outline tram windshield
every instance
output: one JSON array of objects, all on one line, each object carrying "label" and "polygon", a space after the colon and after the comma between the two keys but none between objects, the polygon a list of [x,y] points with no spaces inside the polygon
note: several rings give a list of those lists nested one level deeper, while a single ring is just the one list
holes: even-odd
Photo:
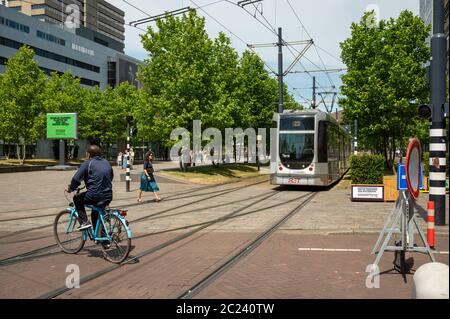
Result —
[{"label": "tram windshield", "polygon": [[288,168],[293,169],[303,169],[309,166],[313,160],[314,154],[314,133],[280,133],[279,136],[279,156],[282,164]]}]

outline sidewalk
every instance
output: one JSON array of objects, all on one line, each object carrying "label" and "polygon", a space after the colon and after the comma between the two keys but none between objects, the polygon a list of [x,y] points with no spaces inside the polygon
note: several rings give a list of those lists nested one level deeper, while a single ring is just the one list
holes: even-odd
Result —
[{"label": "sidewalk", "polygon": [[[383,227],[390,212],[394,205],[394,202],[351,202],[351,189],[340,189],[336,186],[329,190],[317,194],[317,196],[303,209],[308,213],[298,214],[292,217],[282,228],[285,232],[291,232],[309,234],[322,234],[326,235],[339,234],[379,234]],[[428,195],[420,193],[415,210],[415,215],[420,227],[426,235],[427,224],[426,220],[427,216],[427,205]],[[446,226],[435,226],[436,236],[449,236],[449,215],[447,210],[446,215]],[[447,204],[450,198],[447,194],[446,198]],[[419,241],[418,236],[414,240]]]}]

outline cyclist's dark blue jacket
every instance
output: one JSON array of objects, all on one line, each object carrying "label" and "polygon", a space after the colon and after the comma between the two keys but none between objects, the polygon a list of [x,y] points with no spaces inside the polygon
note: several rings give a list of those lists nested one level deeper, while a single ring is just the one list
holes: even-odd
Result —
[{"label": "cyclist's dark blue jacket", "polygon": [[112,200],[112,190],[113,170],[108,161],[98,156],[84,162],[73,177],[68,189],[69,192],[73,192],[80,184],[82,180],[85,183],[87,190],[85,198],[95,201]]}]

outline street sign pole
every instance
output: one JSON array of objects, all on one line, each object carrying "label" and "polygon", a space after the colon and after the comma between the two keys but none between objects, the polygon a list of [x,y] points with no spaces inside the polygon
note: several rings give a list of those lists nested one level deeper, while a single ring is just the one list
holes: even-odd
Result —
[{"label": "street sign pole", "polygon": [[56,170],[73,170],[77,167],[65,166],[65,140],[70,139],[78,139],[78,118],[76,113],[47,113],[47,138],[59,141],[59,165],[48,167],[45,169]]},{"label": "street sign pole", "polygon": [[127,162],[126,163],[126,192],[130,192],[130,122],[128,122],[127,125],[127,156],[125,157]]},{"label": "street sign pole", "polygon": [[[389,215],[374,247],[371,254],[378,254],[371,268],[369,276],[373,276],[378,275],[378,265],[385,251],[392,251],[396,253],[396,257],[401,257],[395,260],[396,269],[405,276],[409,271],[411,266],[406,264],[405,255],[408,252],[418,252],[428,254],[432,262],[436,260],[425,235],[419,226],[414,213],[415,202],[419,196],[420,184],[420,166],[421,162],[420,155],[421,155],[420,142],[416,139],[412,139],[409,143],[406,158],[406,162],[405,167],[407,190],[399,190],[399,195]],[[417,233],[422,241],[423,247],[414,243],[414,234]],[[395,246],[389,246],[389,243],[393,237],[399,237],[401,241],[401,245],[397,245],[396,239],[394,240]]]},{"label": "street sign pole", "polygon": [[435,202],[435,225],[445,225],[445,199],[446,189],[445,185],[446,181],[446,153],[445,126],[443,106],[445,102],[446,82],[445,72],[446,68],[446,38],[444,32],[444,0],[433,0],[433,35],[431,39],[431,87],[432,121],[430,129],[430,162],[426,163],[430,168],[429,170],[430,180],[429,201]]},{"label": "street sign pole", "polygon": [[65,144],[63,139],[60,139],[59,142],[59,165],[64,166],[65,164]]}]

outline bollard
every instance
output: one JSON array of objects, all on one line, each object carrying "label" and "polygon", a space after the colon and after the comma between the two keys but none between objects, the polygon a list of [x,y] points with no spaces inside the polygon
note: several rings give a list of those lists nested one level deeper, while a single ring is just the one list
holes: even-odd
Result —
[{"label": "bollard", "polygon": [[427,240],[430,247],[434,249],[435,245],[435,210],[434,201],[429,201],[428,203],[427,230]]},{"label": "bollard", "polygon": [[425,264],[418,268],[413,277],[413,299],[449,299],[449,266],[442,263],[435,262]]}]

